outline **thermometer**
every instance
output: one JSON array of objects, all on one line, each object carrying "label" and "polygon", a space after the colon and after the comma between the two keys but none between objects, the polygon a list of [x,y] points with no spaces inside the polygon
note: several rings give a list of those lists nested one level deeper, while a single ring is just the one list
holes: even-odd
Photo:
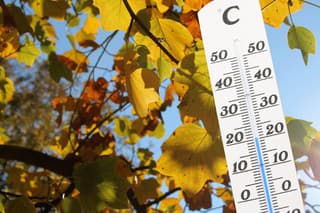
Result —
[{"label": "thermometer", "polygon": [[231,183],[237,213],[303,213],[304,209],[291,148],[281,104],[268,42],[263,22],[259,0],[214,0],[208,4],[198,13],[207,62],[211,81],[223,144],[228,166]]}]

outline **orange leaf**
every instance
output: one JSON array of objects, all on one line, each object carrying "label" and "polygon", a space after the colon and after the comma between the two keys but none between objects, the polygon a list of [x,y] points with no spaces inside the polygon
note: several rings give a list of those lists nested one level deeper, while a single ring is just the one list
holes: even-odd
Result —
[{"label": "orange leaf", "polygon": [[104,99],[106,94],[106,91],[108,87],[108,81],[102,77],[101,77],[97,79],[97,81],[92,80],[88,81],[85,87],[84,92],[81,98],[84,102],[93,101],[99,103],[103,102]]},{"label": "orange leaf", "polygon": [[113,94],[110,95],[110,99],[113,103],[117,104],[121,104],[129,100],[126,98],[128,97],[124,97],[122,93],[118,90],[115,91],[111,93]]},{"label": "orange leaf", "polygon": [[173,101],[174,101],[174,97],[175,89],[173,84],[172,83],[168,85],[165,92],[164,104],[167,106],[171,106]]},{"label": "orange leaf", "polygon": [[180,16],[180,18],[181,22],[187,26],[187,28],[190,32],[194,38],[201,38],[201,35],[199,23],[197,17],[197,13],[193,11],[191,11],[187,13],[182,13]]},{"label": "orange leaf", "polygon": [[233,202],[230,203],[226,206],[223,207],[223,213],[236,213],[236,211],[235,206]]}]

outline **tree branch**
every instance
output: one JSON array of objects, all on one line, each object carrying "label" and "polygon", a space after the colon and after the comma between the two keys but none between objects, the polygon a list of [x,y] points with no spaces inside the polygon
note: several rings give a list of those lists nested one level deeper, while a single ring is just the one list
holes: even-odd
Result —
[{"label": "tree branch", "polygon": [[75,161],[74,159],[59,159],[55,157],[50,156],[39,151],[37,151],[26,148],[10,145],[0,145],[0,157],[1,159],[12,160],[20,161],[24,163],[47,169],[55,173],[63,176],[69,178],[72,176],[73,168]]},{"label": "tree branch", "polygon": [[125,3],[126,8],[130,15],[132,19],[134,19],[140,27],[144,30],[148,37],[150,37],[151,40],[156,43],[157,46],[171,59],[174,63],[178,64],[179,62],[179,60],[174,57],[159,41],[158,38],[151,33],[148,29],[142,22],[135,14],[131,7],[130,6],[127,0],[123,0],[124,5]]}]

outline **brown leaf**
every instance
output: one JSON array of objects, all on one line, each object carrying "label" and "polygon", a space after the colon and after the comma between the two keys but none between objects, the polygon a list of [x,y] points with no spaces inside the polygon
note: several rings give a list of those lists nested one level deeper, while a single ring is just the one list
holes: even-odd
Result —
[{"label": "brown leaf", "polygon": [[100,121],[102,117],[101,114],[101,109],[102,105],[98,103],[92,103],[86,102],[88,103],[81,103],[80,106],[78,110],[77,117],[72,121],[71,125],[74,130],[80,130],[80,129],[82,125],[87,125],[85,126],[90,127],[94,124]]},{"label": "brown leaf", "polygon": [[160,185],[156,178],[150,178],[148,179],[147,179],[139,181],[139,183],[133,186],[133,188],[135,192],[135,194],[139,202],[139,203],[143,203],[147,200],[150,199],[155,199],[159,196],[160,192],[159,191]]},{"label": "brown leaf", "polygon": [[108,81],[102,77],[101,77],[96,80],[98,81],[91,80],[87,82],[83,93],[81,99],[85,102],[93,101],[99,103],[103,102],[104,99],[106,95],[106,91],[108,87]]},{"label": "brown leaf", "polygon": [[78,42],[80,46],[84,47],[82,48],[92,47],[93,49],[94,50],[95,50],[101,46],[94,41],[92,40],[83,40]]},{"label": "brown leaf", "polygon": [[234,202],[232,202],[223,207],[223,213],[236,213],[236,211],[235,207]]},{"label": "brown leaf", "polygon": [[62,121],[63,110],[69,111],[73,111],[74,110],[77,103],[77,99],[76,99],[72,97],[60,97],[60,96],[52,99],[52,103],[53,109],[57,111],[58,112],[58,116],[56,120],[57,125],[60,126]]},{"label": "brown leaf", "polygon": [[210,185],[209,184],[205,184],[203,188],[195,195],[191,197],[192,196],[188,196],[184,191],[183,193],[185,200],[188,205],[190,210],[200,210],[201,208],[206,209],[208,209],[212,207],[212,203],[211,198],[212,189]]},{"label": "brown leaf", "polygon": [[119,90],[115,90],[115,91],[111,93],[110,98],[111,101],[116,104],[120,104],[119,105],[123,103],[128,101],[128,98],[122,95],[124,94]]},{"label": "brown leaf", "polygon": [[71,70],[75,70],[77,67],[77,63],[69,58],[63,55],[57,55],[58,59],[68,67],[66,68],[69,68]]},{"label": "brown leaf", "polygon": [[102,152],[112,143],[116,140],[111,132],[104,134],[98,132],[93,135],[87,140],[80,141],[81,145],[81,149],[79,150],[79,154],[80,158],[84,161],[93,160],[97,159]]}]

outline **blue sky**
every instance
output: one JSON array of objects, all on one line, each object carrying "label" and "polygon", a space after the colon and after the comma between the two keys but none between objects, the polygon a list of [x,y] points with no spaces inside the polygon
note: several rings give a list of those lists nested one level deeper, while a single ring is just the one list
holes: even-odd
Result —
[{"label": "blue sky", "polygon": [[[287,32],[289,28],[284,23],[280,29],[271,28],[267,26],[267,32],[271,51],[274,65],[277,77],[278,84],[285,115],[291,116],[306,120],[311,121],[316,128],[320,128],[320,101],[319,95],[320,89],[320,65],[319,42],[316,42],[316,55],[309,55],[309,64],[305,66],[299,50],[290,50],[287,44]],[[319,41],[320,35],[320,30],[318,20],[320,20],[320,9],[305,4],[303,10],[293,15],[294,22],[296,26],[303,26],[311,30]]]}]

